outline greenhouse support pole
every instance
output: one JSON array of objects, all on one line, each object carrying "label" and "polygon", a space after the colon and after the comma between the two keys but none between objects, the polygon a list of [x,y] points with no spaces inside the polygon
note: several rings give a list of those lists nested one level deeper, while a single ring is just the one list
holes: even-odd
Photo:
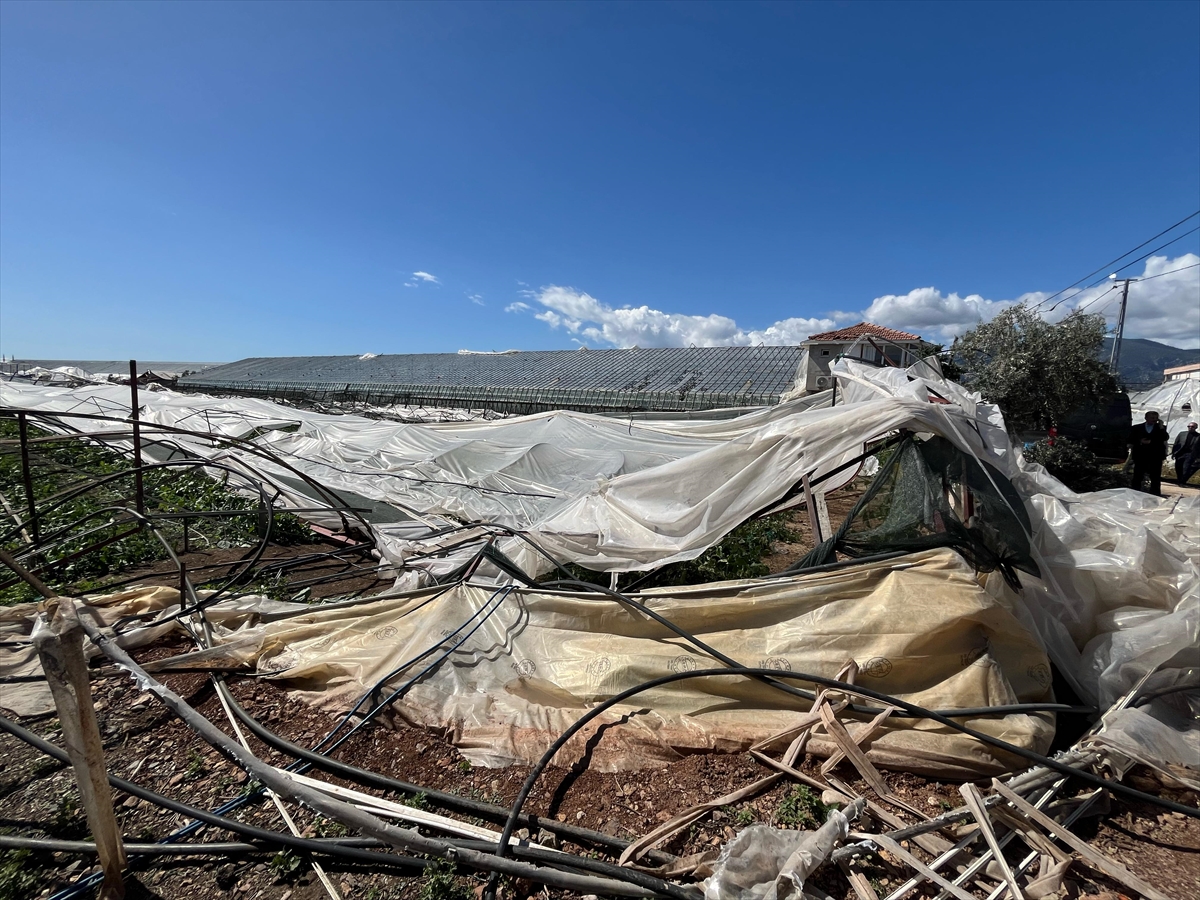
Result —
[{"label": "greenhouse support pole", "polygon": [[138,391],[138,376],[136,360],[129,360],[130,371],[131,415],[133,439],[133,451],[135,470],[135,500],[136,510],[139,515],[144,515],[144,490],[143,486],[141,444]]}]

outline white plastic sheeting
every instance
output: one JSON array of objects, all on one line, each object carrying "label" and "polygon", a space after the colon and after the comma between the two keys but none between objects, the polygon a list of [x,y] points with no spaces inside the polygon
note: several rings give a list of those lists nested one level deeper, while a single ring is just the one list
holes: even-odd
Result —
[{"label": "white plastic sheeting", "polygon": [[[877,369],[847,359],[834,364],[840,401],[854,408],[878,396],[928,398],[941,408],[948,404],[970,412],[981,435],[1010,449],[986,458],[1011,480],[1024,500],[1031,519],[1033,554],[1042,571],[1041,580],[1021,574],[1024,588],[1017,607],[1024,622],[1040,636],[1052,658],[1083,698],[1106,707],[1135,685],[1142,675],[1160,666],[1194,671],[1191,679],[1200,681],[1200,502],[1197,496],[1160,498],[1125,488],[1078,495],[1010,447],[999,409],[959,385],[946,382],[924,367]],[[971,451],[972,441],[945,434],[961,448]],[[987,583],[1002,591],[994,572]],[[956,428],[961,419],[949,417],[945,423]]]},{"label": "white plastic sheeting", "polygon": [[[484,521],[523,531],[556,558],[597,570],[632,571],[696,557],[747,518],[782,502],[804,474],[817,481],[861,453],[866,443],[900,429],[938,434],[1004,473],[1024,498],[1032,523],[1032,547],[1043,578],[1027,578],[1021,597],[1009,600],[1001,578],[989,575],[986,587],[1030,628],[1083,699],[1107,706],[1156,666],[1200,672],[1200,503],[1194,498],[1155,498],[1125,489],[1077,495],[1035,465],[1027,464],[1010,442],[999,409],[959,385],[944,381],[933,364],[881,369],[845,359],[835,364],[838,406],[823,409],[829,398],[805,398],[719,421],[631,421],[570,412],[548,413],[493,422],[409,425],[299,411],[260,400],[222,399],[168,392],[144,396],[143,420],[248,438],[339,493],[348,505],[364,506],[385,557],[395,564],[437,570],[438,564],[413,558],[430,547],[429,532],[461,522]],[[0,384],[0,404],[46,412],[69,411],[126,415],[129,394],[116,387],[56,388]],[[279,488],[286,503],[300,507],[320,502],[309,487],[284,468],[203,439],[179,438],[189,453],[253,469]],[[520,539],[508,538],[499,546],[533,575],[547,570],[550,564]],[[854,475],[852,466],[823,484],[828,491]]]},{"label": "white plastic sheeting", "polygon": [[1187,423],[1194,421],[1200,422],[1200,377],[1169,381],[1151,389],[1130,394],[1131,408],[1134,422],[1140,422],[1148,411],[1159,412],[1160,419],[1167,428],[1172,441],[1178,433],[1185,430]]},{"label": "white plastic sheeting", "polygon": [[[900,428],[965,435],[976,453],[989,457],[1009,451],[992,436],[984,441],[961,409],[886,397],[851,408],[813,408],[828,397],[804,398],[724,421],[634,421],[570,412],[545,413],[500,421],[412,425],[297,410],[247,398],[221,399],[164,391],[141,396],[142,421],[249,439],[336,492],[350,506],[364,508],[385,556],[393,563],[448,572],[453,562],[414,562],[430,532],[466,522],[487,522],[524,532],[558,560],[602,571],[634,571],[695,558],[742,522],[780,502],[807,474],[816,482],[863,452],[865,443]],[[0,404],[51,413],[74,412],[127,416],[129,394],[112,385],[63,389],[5,383],[0,386]],[[183,436],[170,438],[195,456],[251,469],[277,487],[287,505],[309,508],[324,501],[289,470],[237,448],[221,447],[204,438]],[[550,563],[525,541],[509,537],[498,546],[531,574],[547,571]],[[821,484],[829,492],[854,477],[853,465]],[[91,428],[128,430],[122,422],[92,422]],[[148,444],[147,455],[165,457],[169,450]],[[337,527],[339,518],[325,515],[317,523]],[[959,418],[957,426],[947,427],[946,418]]]},{"label": "white plastic sheeting", "polygon": [[816,832],[782,829],[756,824],[740,831],[735,838],[724,845],[709,877],[704,884],[705,900],[791,900],[805,897],[804,882],[829,856],[837,845],[847,837],[851,823],[865,808],[865,800],[860,799],[854,802],[850,815],[840,810],[833,811],[827,821]]}]

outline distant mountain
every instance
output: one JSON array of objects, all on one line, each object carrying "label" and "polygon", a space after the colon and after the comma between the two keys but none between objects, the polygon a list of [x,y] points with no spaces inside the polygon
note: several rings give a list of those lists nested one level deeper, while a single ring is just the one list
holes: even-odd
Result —
[{"label": "distant mountain", "polygon": [[[1141,390],[1159,384],[1163,381],[1163,369],[1172,367],[1200,362],[1200,349],[1181,349],[1148,339],[1123,339],[1119,367],[1121,379],[1129,390]],[[1112,338],[1105,338],[1100,358],[1109,359],[1112,351]]]}]

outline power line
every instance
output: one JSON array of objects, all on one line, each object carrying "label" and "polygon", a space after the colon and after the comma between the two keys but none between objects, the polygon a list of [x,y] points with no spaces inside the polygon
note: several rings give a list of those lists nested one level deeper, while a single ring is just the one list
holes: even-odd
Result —
[{"label": "power line", "polygon": [[1077,313],[1081,313],[1086,308],[1115,290],[1117,285],[1111,285],[1109,289],[1096,297],[1082,304],[1073,311]]},{"label": "power line", "polygon": [[[1108,290],[1085,302],[1076,308],[1074,312],[1081,313],[1117,289],[1114,283]],[[1200,267],[1200,262],[1137,279],[1138,283],[1155,278]],[[1096,315],[1109,306],[1115,297],[1093,310],[1091,314]]]},{"label": "power line", "polygon": [[1153,275],[1140,277],[1139,281],[1144,281],[1163,276],[1172,274],[1194,268],[1200,267],[1200,263],[1197,263]]},{"label": "power line", "polygon": [[1116,299],[1118,298],[1114,296],[1092,312],[1093,315],[1099,315],[1113,303]]},{"label": "power line", "polygon": [[1155,253],[1191,234],[1200,231],[1200,224],[1190,230],[1163,244],[1153,250],[1122,266],[1114,271],[1119,272],[1151,256]]},{"label": "power line", "polygon": [[[1140,257],[1116,269],[1116,273],[1146,259],[1159,251],[1193,233],[1200,230],[1200,225],[1159,246]],[[1077,293],[1061,298],[1045,312],[1052,312],[1058,306],[1081,293],[1101,283],[1106,279],[1101,278],[1081,289]],[[1045,300],[1031,308],[1033,310],[1046,301]],[[1145,246],[1144,242],[1141,246]]]},{"label": "power line", "polygon": [[1200,214],[1200,210],[1198,210],[1136,246],[1088,274],[1078,279],[1070,285],[1043,299],[1033,306],[1030,310],[1035,310],[1040,306],[1052,300],[1075,287],[1080,283],[1105,270],[1110,270],[1113,265],[1133,253],[1177,227]]}]

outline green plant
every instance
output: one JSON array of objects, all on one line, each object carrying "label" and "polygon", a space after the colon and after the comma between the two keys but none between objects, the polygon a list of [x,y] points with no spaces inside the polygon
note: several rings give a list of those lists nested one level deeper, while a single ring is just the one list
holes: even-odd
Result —
[{"label": "green plant", "polygon": [[80,814],[78,799],[74,793],[68,792],[59,795],[52,821],[46,827],[47,832],[56,838],[73,839],[81,837],[87,832],[86,819]]},{"label": "green plant", "polygon": [[204,759],[198,751],[193,748],[188,752],[188,762],[184,772],[186,780],[195,780],[203,776],[207,771],[207,767]]},{"label": "green plant", "polygon": [[[44,578],[68,593],[103,589],[105,577],[168,555],[151,530],[131,528],[113,509],[133,506],[133,468],[126,458],[114,450],[79,439],[39,441],[30,445],[30,472],[41,535],[45,536],[67,528],[66,539],[55,547],[54,558],[60,560]],[[143,469],[143,481],[146,509],[162,513],[226,510],[256,511],[258,498],[237,489],[244,486],[210,477],[199,466]],[[234,546],[249,545],[258,540],[258,515],[198,518],[189,523],[189,533],[199,545]],[[310,542],[318,539],[298,518],[286,513],[276,513],[271,522],[271,540],[280,544]],[[23,470],[19,453],[0,454],[0,492],[7,496],[24,496]],[[0,605],[36,599],[31,589],[22,583],[0,590]],[[164,537],[171,543],[182,544],[183,524],[177,518],[159,521]],[[20,431],[12,416],[0,416],[0,439],[14,440]],[[3,546],[13,552],[23,547],[21,535],[15,533]],[[29,426],[29,439],[54,438],[49,432]],[[93,484],[95,479],[110,476],[103,484]],[[88,549],[104,540],[112,543]]]},{"label": "green plant", "polygon": [[472,771],[472,766],[469,760],[462,758],[457,761],[456,766],[459,772],[464,775],[468,774]]},{"label": "green plant", "polygon": [[454,865],[447,860],[439,859],[434,861],[425,870],[419,895],[419,900],[471,900],[473,894],[456,875]]},{"label": "green plant", "polygon": [[269,862],[269,867],[279,880],[287,880],[297,872],[301,866],[303,861],[299,855],[290,850],[285,850],[275,854]]},{"label": "green plant", "polygon": [[239,796],[250,796],[257,793],[262,790],[263,786],[258,780],[250,778],[242,786],[239,792]]},{"label": "green plant", "polygon": [[743,807],[737,811],[734,818],[737,825],[743,827],[749,826],[756,821],[756,817],[754,811],[751,807]]},{"label": "green plant", "polygon": [[318,837],[341,837],[346,836],[350,833],[348,828],[340,822],[323,817],[318,815],[315,820],[313,828]]},{"label": "green plant", "polygon": [[34,895],[41,881],[40,866],[29,849],[12,850],[0,851],[0,900],[24,900]]},{"label": "green plant", "polygon": [[[792,542],[798,540],[798,535],[789,528],[786,514],[777,514],[743,522],[715,545],[695,559],[665,566],[641,583],[641,587],[697,584],[718,581],[760,577],[769,574],[769,567],[761,561],[773,551],[776,542]],[[570,564],[568,568],[578,580],[608,586],[609,574],[593,572]]]},{"label": "green plant", "polygon": [[1118,383],[1098,356],[1104,340],[1106,325],[1102,316],[1073,314],[1056,324],[1050,324],[1023,304],[1003,310],[993,319],[955,339],[950,354],[964,367],[963,382],[1001,408],[1008,429],[1015,434],[1043,431],[1063,421],[1084,402],[1095,402],[1118,391]]},{"label": "green plant", "polygon": [[829,809],[813,792],[810,788],[804,785],[796,785],[779,805],[775,817],[776,823],[784,826],[798,828],[816,828],[823,824],[828,813]]},{"label": "green plant", "polygon": [[414,809],[425,810],[429,808],[426,792],[419,792],[414,795],[402,798],[401,803]]},{"label": "green plant", "polygon": [[1041,464],[1052,475],[1072,490],[1080,493],[1128,486],[1128,480],[1114,467],[1102,465],[1088,448],[1081,443],[1066,438],[1058,437],[1052,443],[1048,440],[1038,441],[1024,451],[1025,460]]}]

